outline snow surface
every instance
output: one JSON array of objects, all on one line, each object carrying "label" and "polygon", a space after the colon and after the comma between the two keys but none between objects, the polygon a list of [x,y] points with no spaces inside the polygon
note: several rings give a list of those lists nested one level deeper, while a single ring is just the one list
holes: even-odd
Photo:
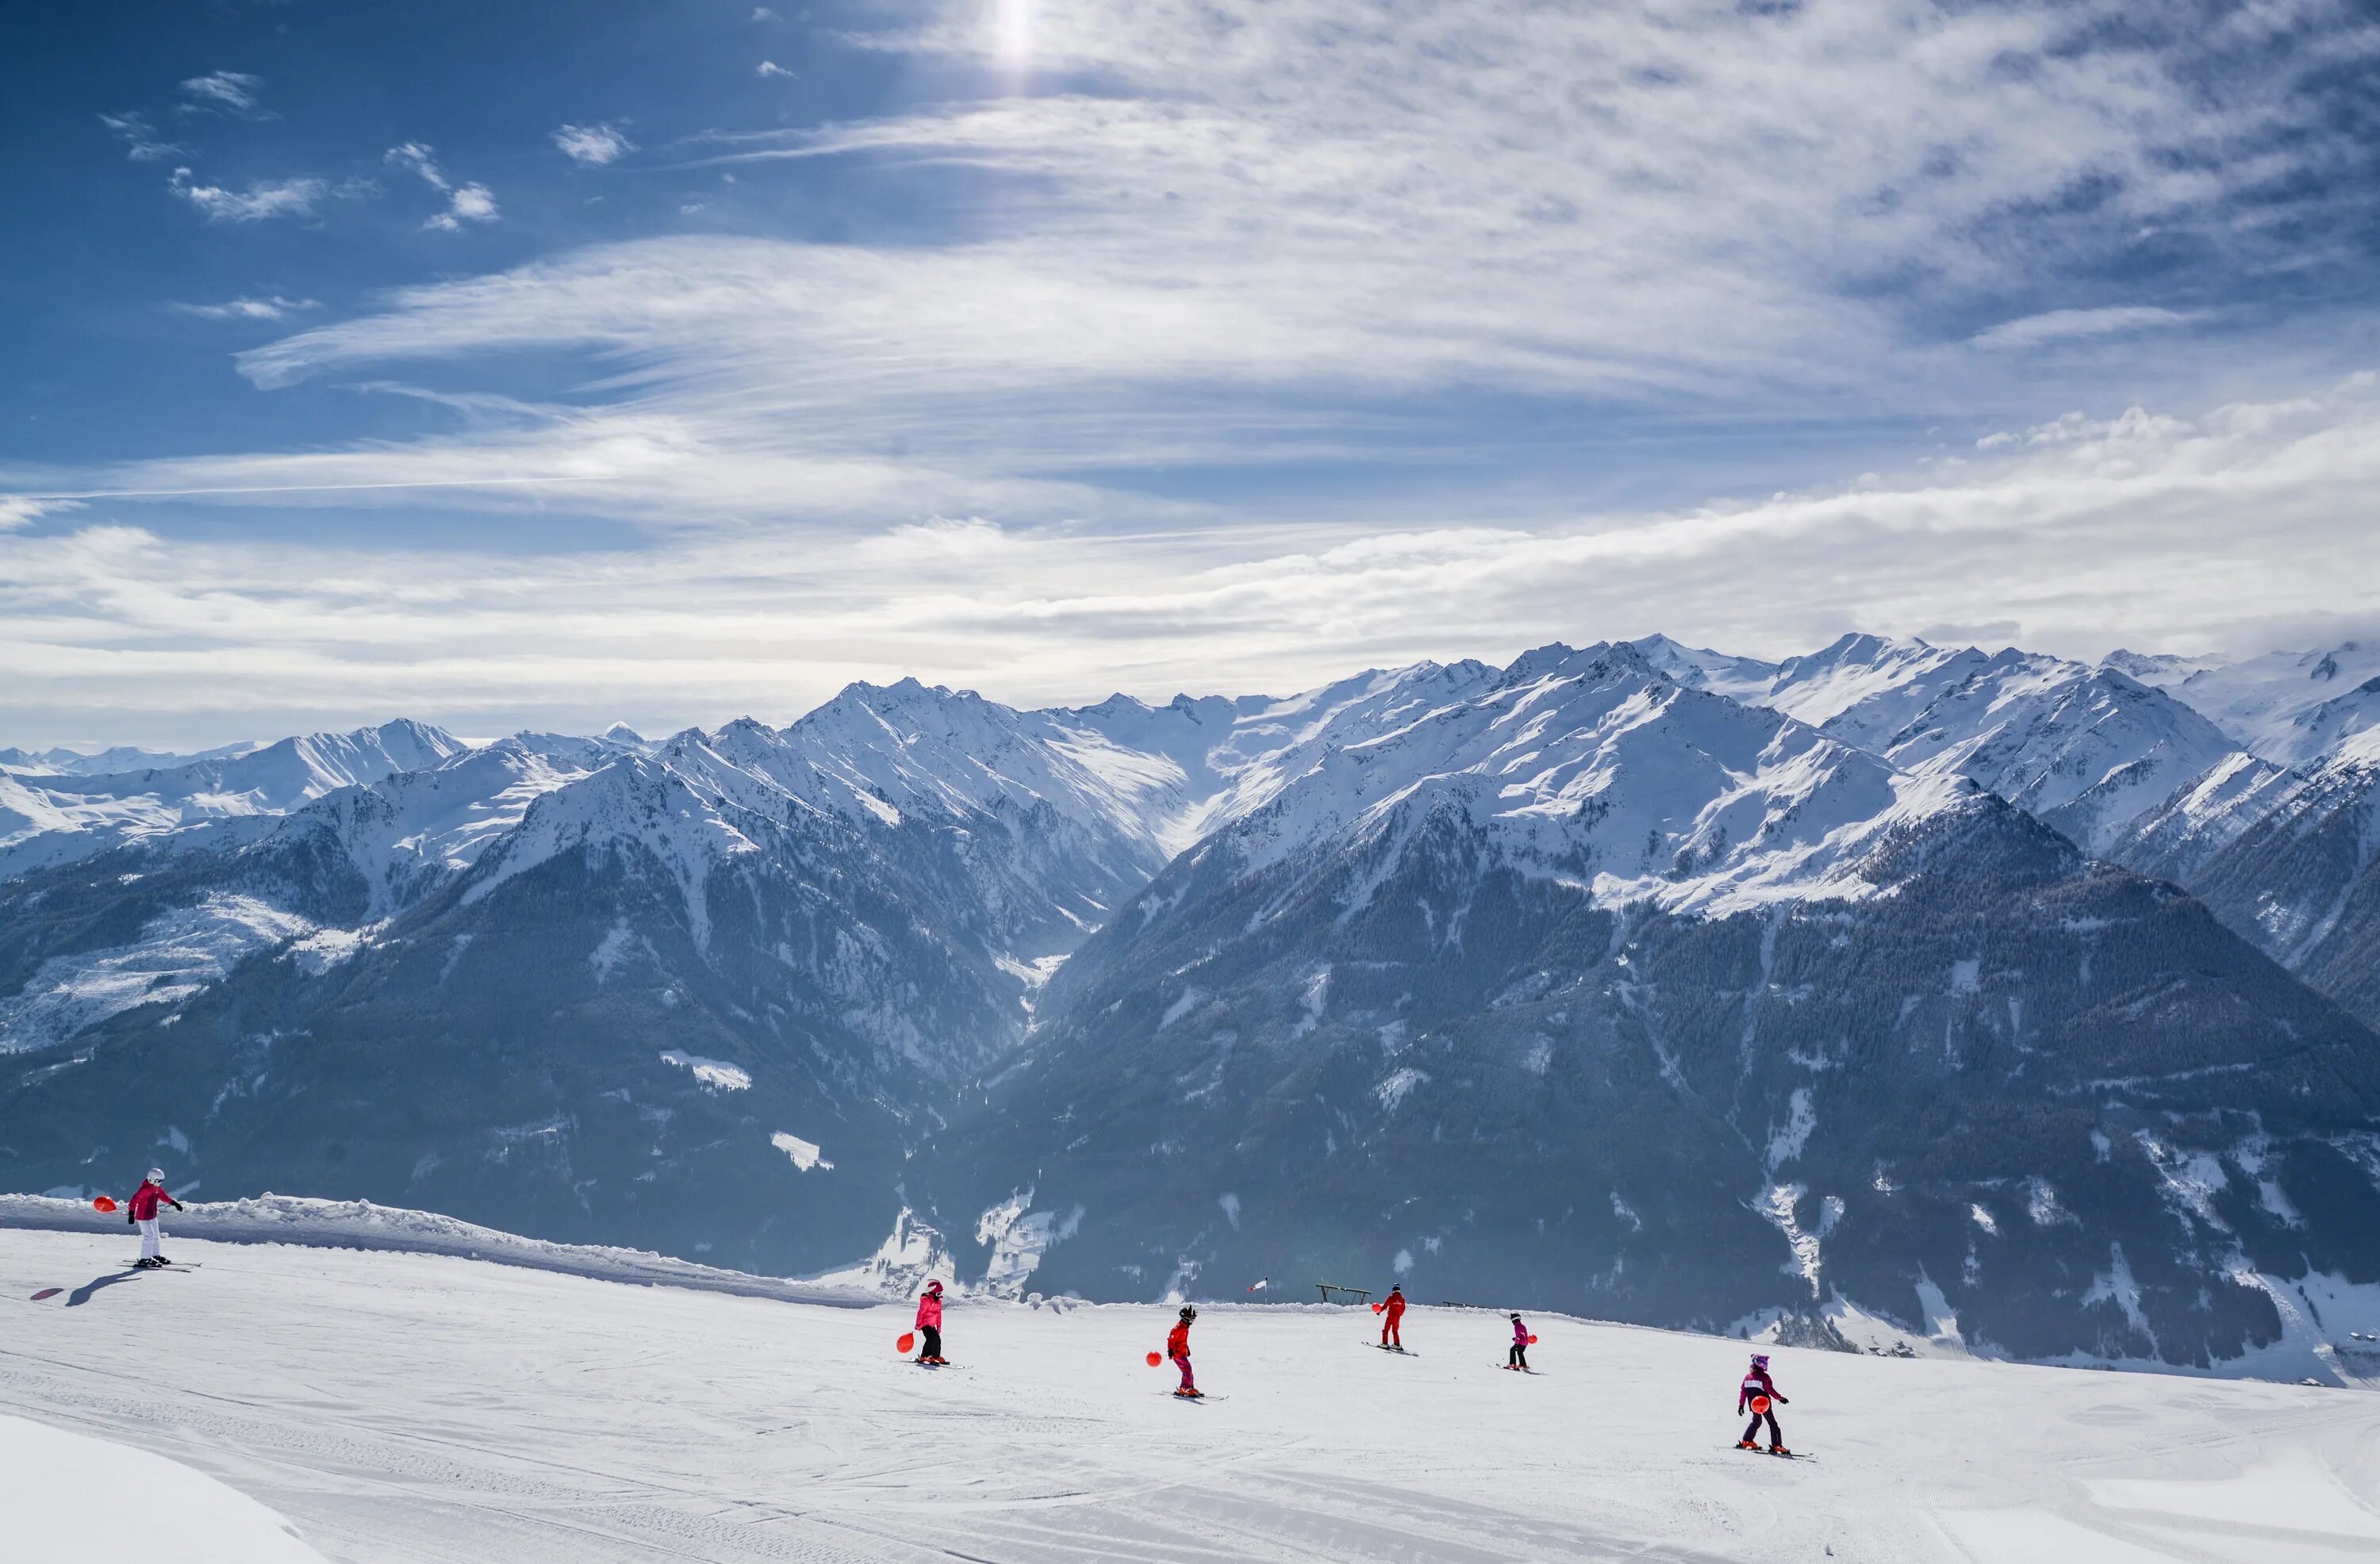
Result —
[{"label": "snow surface", "polygon": [[[858,1287],[830,1282],[795,1282],[713,1267],[644,1252],[600,1246],[566,1244],[523,1237],[434,1213],[373,1205],[369,1201],[344,1202],[269,1194],[227,1202],[192,1203],[165,1219],[171,1247],[194,1247],[181,1234],[242,1243],[285,1244],[457,1256],[614,1281],[723,1291],[836,1306],[859,1306],[875,1299]],[[126,1235],[123,1217],[100,1215],[84,1199],[0,1194],[0,1228]]]},{"label": "snow surface", "polygon": [[[2300,766],[2334,754],[2342,742],[2380,726],[2380,642],[2350,640],[2334,647],[2304,652],[2278,651],[2229,663],[2203,660],[2148,667],[2136,677],[2165,688],[2204,715],[2257,757],[2282,765]],[[2129,668],[2139,660],[2119,651],[2107,662]]]},{"label": "snow surface", "polygon": [[1782,711],[1920,775],[1962,774],[2058,827],[2092,853],[2105,853],[2126,826],[2232,752],[2237,743],[2205,715],[2110,662],[2096,667],[2010,649],[1997,653],[1935,647],[1921,640],[1848,635],[1817,653],[1779,664],[1766,690],[1754,686],[1757,666],[1740,661],[1711,688]]},{"label": "snow surface", "polygon": [[[1235,828],[1229,839],[1243,875],[1313,855],[1325,843],[1351,841],[1399,849],[1442,810],[1469,818],[1505,863],[1528,875],[1583,882],[1599,905],[1651,902],[1671,911],[1722,915],[1802,900],[1861,900],[1878,889],[1860,872],[1867,857],[1910,824],[1969,806],[1973,784],[1948,772],[1918,776],[1776,711],[1670,683],[1633,646],[1549,647],[1524,656],[1491,682],[1399,713],[1405,721],[1378,736],[1332,747]],[[1381,877],[1396,867],[1396,850],[1377,855]]]},{"label": "snow surface", "polygon": [[166,766],[93,775],[85,764],[71,772],[36,773],[13,770],[0,780],[0,872],[15,873],[40,864],[71,861],[118,844],[216,821],[285,814],[334,791],[436,765],[463,752],[466,746],[438,728],[404,720],[350,733],[301,734],[252,749],[237,746]]},{"label": "snow surface", "polygon": [[174,1461],[143,1450],[16,1417],[0,1415],[0,1473],[6,1473],[5,1511],[0,1511],[0,1564],[17,1561],[170,1559],[176,1564],[322,1564],[322,1559],[284,1520],[233,1487]]},{"label": "snow surface", "polygon": [[152,921],[131,942],[44,961],[17,994],[0,997],[0,1055],[53,1047],[109,1016],[137,1005],[180,1002],[219,980],[247,953],[275,943],[315,933],[315,924],[251,895],[211,892],[196,906],[171,910]]},{"label": "snow surface", "polygon": [[[356,1564],[602,1564],[614,1560],[1841,1560],[1845,1564],[2261,1564],[2370,1558],[2380,1546],[2380,1399],[2343,1390],[1773,1348],[1788,1439],[1815,1460],[1789,1463],[1731,1450],[1742,1342],[1534,1315],[1536,1376],[1503,1373],[1500,1313],[1417,1305],[1404,1320],[1407,1358],[1373,1352],[1368,1313],[1311,1305],[1208,1306],[1193,1336],[1199,1382],[1221,1399],[1182,1406],[1141,1358],[1162,1340],[1168,1309],[953,1300],[945,1326],[953,1371],[921,1372],[895,1355],[911,1308],[835,1309],[669,1287],[638,1287],[444,1256],[174,1240],[168,1251],[203,1269],[128,1275],[128,1236],[0,1231],[0,1292],[73,1289],[41,1305],[15,1303],[0,1366],[0,1406],[47,1425],[186,1462],[288,1518],[322,1557]],[[207,1558],[184,1535],[167,1549],[42,1549],[39,1558]],[[241,1558],[305,1558],[261,1532]]]}]

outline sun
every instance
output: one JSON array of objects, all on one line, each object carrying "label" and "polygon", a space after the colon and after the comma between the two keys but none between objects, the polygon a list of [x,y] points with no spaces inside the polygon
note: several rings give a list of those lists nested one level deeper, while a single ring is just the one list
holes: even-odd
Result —
[{"label": "sun", "polygon": [[1033,0],[995,0],[995,31],[997,55],[1003,64],[1019,67],[1026,62],[1031,53]]}]

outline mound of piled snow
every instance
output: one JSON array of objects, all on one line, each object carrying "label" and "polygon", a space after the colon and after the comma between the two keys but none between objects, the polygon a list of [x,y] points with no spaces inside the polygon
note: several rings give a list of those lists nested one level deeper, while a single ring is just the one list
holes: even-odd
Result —
[{"label": "mound of piled snow", "polygon": [[15,1417],[0,1415],[0,1473],[6,1473],[5,1513],[0,1513],[0,1559],[55,1561],[171,1560],[175,1564],[323,1564],[286,1522],[247,1496],[176,1461]]},{"label": "mound of piled snow", "polygon": [[[399,1207],[270,1194],[224,1203],[188,1203],[185,1212],[167,1214],[168,1239],[184,1234],[239,1243],[261,1243],[442,1255],[607,1280],[850,1307],[880,1303],[881,1293],[855,1287],[797,1282],[718,1268],[638,1250],[568,1244],[528,1238],[432,1213]],[[33,1195],[0,1194],[0,1227],[128,1234],[123,1214],[100,1214],[84,1201]]]}]

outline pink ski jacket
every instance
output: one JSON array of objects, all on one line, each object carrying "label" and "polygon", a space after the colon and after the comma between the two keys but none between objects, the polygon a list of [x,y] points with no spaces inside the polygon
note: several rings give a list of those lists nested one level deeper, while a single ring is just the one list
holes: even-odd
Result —
[{"label": "pink ski jacket", "polygon": [[942,1300],[941,1294],[929,1292],[920,1297],[916,1318],[916,1325],[920,1328],[929,1327],[940,1329],[942,1320]]}]

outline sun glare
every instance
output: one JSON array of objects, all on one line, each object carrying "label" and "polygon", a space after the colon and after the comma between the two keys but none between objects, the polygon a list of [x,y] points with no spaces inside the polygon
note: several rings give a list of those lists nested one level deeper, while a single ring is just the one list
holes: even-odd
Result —
[{"label": "sun glare", "polygon": [[1032,0],[996,0],[996,30],[998,54],[1002,62],[1013,66],[1024,64],[1030,55],[1032,38]]}]

